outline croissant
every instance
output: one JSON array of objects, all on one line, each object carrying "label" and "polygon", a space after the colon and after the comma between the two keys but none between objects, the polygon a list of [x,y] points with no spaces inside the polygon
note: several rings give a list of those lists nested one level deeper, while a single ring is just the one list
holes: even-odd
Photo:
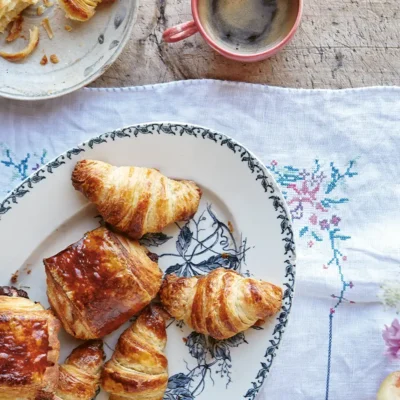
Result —
[{"label": "croissant", "polygon": [[190,219],[197,211],[201,195],[201,191],[195,183],[190,181],[178,181],[167,178],[158,171],[153,169],[134,167],[115,167],[100,161],[83,160],[77,163],[72,175],[73,186],[84,194],[89,200],[95,204],[106,222],[112,225],[119,231],[126,233],[132,238],[137,239],[149,232],[159,232],[172,222]]},{"label": "croissant", "polygon": [[95,340],[86,342],[74,349],[63,365],[59,367],[59,377],[58,386],[56,390],[56,395],[63,400],[92,400],[96,395],[99,389],[101,369],[105,355],[103,349],[103,344],[101,340]]},{"label": "croissant", "polygon": [[60,328],[59,322],[50,311],[46,310],[39,304],[28,299],[26,293],[17,289],[5,287],[1,289],[0,302],[0,399],[5,400],[49,400],[53,398],[58,379],[58,361],[60,345],[57,335]]},{"label": "croissant", "polygon": [[197,332],[209,335],[218,340],[227,339],[263,321],[280,309],[282,301],[282,289],[268,282],[244,277],[234,271],[218,268],[204,277],[180,278],[175,275],[167,275],[160,290],[160,298],[166,310],[175,318],[183,321]]},{"label": "croissant", "polygon": [[88,20],[94,16],[97,7],[101,2],[103,0],[59,0],[60,7],[65,11],[67,18],[83,22]]},{"label": "croissant", "polygon": [[161,285],[162,274],[156,262],[152,261],[154,255],[150,253],[137,242],[103,228],[99,228],[88,233],[80,240],[54,256],[44,260],[47,278],[47,294],[51,307],[59,317],[66,331],[75,337],[81,339],[94,339],[102,337],[112,332],[145,307],[156,295]]},{"label": "croissant", "polygon": [[129,399],[140,400],[162,400],[168,384],[167,359],[163,352],[167,342],[165,320],[167,316],[165,312],[161,307],[152,304],[144,310],[136,321],[119,338],[115,351],[111,359],[106,363],[102,373],[101,382],[103,389],[111,394],[110,400],[125,400]]}]

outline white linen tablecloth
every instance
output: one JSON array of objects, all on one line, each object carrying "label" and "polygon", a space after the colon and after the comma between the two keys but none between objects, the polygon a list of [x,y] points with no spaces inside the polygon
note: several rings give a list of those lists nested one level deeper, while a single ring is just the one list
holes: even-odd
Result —
[{"label": "white linen tablecloth", "polygon": [[[385,324],[390,326],[400,308],[400,242],[399,238],[400,200],[400,88],[371,88],[335,91],[282,89],[266,86],[203,80],[121,89],[84,89],[59,99],[30,103],[0,99],[0,196],[4,195],[41,165],[71,147],[93,136],[132,124],[154,121],[176,121],[202,125],[232,136],[259,156],[282,186],[289,205],[294,223],[298,253],[296,293],[292,312],[281,347],[259,399],[264,400],[348,399],[357,400],[374,399],[381,380],[390,372],[400,368],[396,338],[392,344],[392,359],[385,354],[387,348],[381,334]],[[397,335],[396,323],[391,331],[392,337]]]}]

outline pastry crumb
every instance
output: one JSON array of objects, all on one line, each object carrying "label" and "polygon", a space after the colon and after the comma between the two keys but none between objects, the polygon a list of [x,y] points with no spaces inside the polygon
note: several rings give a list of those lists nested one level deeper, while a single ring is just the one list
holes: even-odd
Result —
[{"label": "pastry crumb", "polygon": [[11,282],[15,284],[16,283],[17,283],[19,275],[19,270],[16,271],[16,272],[12,274],[11,278]]},{"label": "pastry crumb", "polygon": [[7,42],[11,42],[17,39],[21,33],[22,31],[23,16],[19,16],[11,25],[11,27],[9,31],[9,33],[6,39]]},{"label": "pastry crumb", "polygon": [[183,342],[186,343],[187,343],[188,339],[186,338],[182,338]]},{"label": "pastry crumb", "polygon": [[40,62],[40,64],[44,66],[45,65],[47,65],[48,61],[48,59],[46,55],[44,55]]},{"label": "pastry crumb", "polygon": [[0,51],[0,57],[12,62],[22,60],[31,54],[36,48],[39,42],[39,28],[35,25],[30,31],[30,36],[28,45],[22,50],[16,53],[9,53]]},{"label": "pastry crumb", "polygon": [[233,233],[234,231],[233,225],[231,221],[228,221],[228,227],[230,232]]},{"label": "pastry crumb", "polygon": [[41,5],[37,7],[37,15],[39,16],[43,15],[44,11],[45,11],[45,7],[42,5]]},{"label": "pastry crumb", "polygon": [[51,27],[49,19],[47,17],[43,19],[41,24],[42,24],[43,27],[48,35],[49,38],[52,39],[53,39],[54,36],[53,31]]},{"label": "pastry crumb", "polygon": [[47,0],[43,0],[43,4],[48,8],[53,6],[54,4],[54,2]]},{"label": "pastry crumb", "polygon": [[58,59],[57,55],[53,54],[50,56],[50,61],[54,64],[55,64],[59,63],[59,59]]},{"label": "pastry crumb", "polygon": [[30,275],[32,271],[30,268],[27,272],[28,275]]},{"label": "pastry crumb", "polygon": [[69,32],[70,32],[74,29],[69,25],[65,25],[65,30]]}]

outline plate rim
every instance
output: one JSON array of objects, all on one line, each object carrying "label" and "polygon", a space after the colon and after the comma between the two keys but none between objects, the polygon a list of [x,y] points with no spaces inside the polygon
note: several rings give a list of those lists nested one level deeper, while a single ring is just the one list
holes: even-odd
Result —
[{"label": "plate rim", "polygon": [[[129,22],[126,34],[115,49],[115,51],[103,66],[80,82],[73,86],[60,92],[58,92],[41,96],[35,96],[17,95],[5,92],[0,89],[0,97],[13,100],[24,101],[38,101],[58,98],[76,91],[88,85],[104,74],[115,62],[125,48],[129,40],[132,36],[133,29],[138,16],[139,0],[135,0],[134,8],[132,18]],[[130,4],[131,0],[129,0]]]},{"label": "plate rim", "polygon": [[[281,240],[286,241],[285,254],[292,253],[284,263],[286,272],[285,276],[286,281],[283,285],[283,296],[282,307],[274,318],[275,324],[272,336],[274,340],[269,340],[270,344],[264,354],[265,361],[260,362],[261,367],[249,387],[247,393],[241,396],[246,399],[254,400],[262,387],[269,373],[289,320],[295,292],[296,258],[296,249],[290,212],[281,190],[275,179],[263,163],[257,156],[238,141],[227,135],[200,125],[171,121],[157,121],[131,125],[92,137],[62,153],[41,167],[18,185],[6,196],[0,200],[0,225],[1,223],[1,216],[6,214],[18,204],[18,200],[31,192],[36,185],[45,179],[47,175],[52,175],[54,170],[67,163],[63,160],[72,161],[73,157],[85,152],[87,148],[91,150],[97,145],[125,138],[136,139],[139,134],[147,134],[152,133],[183,136],[185,134],[196,138],[209,139],[222,146],[226,145],[227,148],[240,156],[240,162],[246,162],[253,175],[257,167],[257,173],[261,173],[265,175],[256,175],[256,180],[260,180],[265,193],[272,195],[268,198],[273,201],[273,205],[278,215],[277,219],[282,219],[281,226],[281,235],[286,237]],[[179,128],[176,132],[172,131],[172,127]]]}]

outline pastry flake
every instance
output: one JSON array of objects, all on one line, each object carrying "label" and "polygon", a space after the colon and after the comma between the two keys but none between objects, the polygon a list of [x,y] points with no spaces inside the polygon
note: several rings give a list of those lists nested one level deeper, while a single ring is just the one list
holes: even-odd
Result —
[{"label": "pastry flake", "polygon": [[22,60],[31,54],[36,48],[39,42],[39,28],[35,25],[30,32],[30,37],[29,42],[27,47],[20,51],[15,53],[0,52],[0,56],[9,61],[13,61],[13,62]]},{"label": "pastry flake", "polygon": [[20,16],[18,18],[14,20],[9,31],[8,35],[6,39],[7,42],[12,42],[17,39],[18,39],[22,31],[23,18],[24,17]]},{"label": "pastry flake", "polygon": [[201,190],[194,182],[185,180],[179,181],[167,178],[155,169],[136,167],[116,167],[101,161],[84,160],[77,163],[72,175],[72,182],[74,187],[85,195],[89,200],[95,204],[106,222],[133,238],[137,239],[150,232],[154,233],[162,231],[169,223],[190,219],[197,211],[201,196]]},{"label": "pastry flake", "polygon": [[47,17],[42,20],[41,24],[46,32],[48,36],[51,40],[53,39],[54,35],[49,19]]},{"label": "pastry flake", "polygon": [[244,277],[235,271],[219,268],[204,276],[188,278],[180,278],[175,275],[167,275],[160,291],[160,298],[166,310],[175,318],[183,321],[197,332],[211,336],[216,339],[221,340],[229,338],[253,326],[261,323],[268,317],[278,312],[282,303],[282,289],[270,283],[256,279]]},{"label": "pastry flake", "polygon": [[19,296],[18,290],[13,288],[7,288],[1,292],[7,295],[0,295],[0,391],[2,400],[8,400],[23,399],[27,400],[46,399],[51,399],[58,380],[58,361],[60,346],[57,335],[60,328],[60,323],[50,311],[44,309],[40,304]]},{"label": "pastry flake", "polygon": [[76,338],[85,339],[95,339],[100,338],[112,332],[145,307],[156,295],[161,285],[162,274],[157,264],[150,259],[148,251],[137,242],[112,232],[104,228],[99,228],[88,233],[80,240],[54,256],[44,260],[47,278],[47,294],[52,308],[59,317],[66,331]]},{"label": "pastry flake", "polygon": [[106,363],[102,373],[101,382],[103,389],[111,394],[110,399],[136,399],[161,400],[166,390],[168,382],[168,362],[164,352],[167,340],[165,320],[167,316],[164,310],[159,306],[152,304],[144,310],[132,326],[125,331],[119,339],[114,353],[110,361]]}]

